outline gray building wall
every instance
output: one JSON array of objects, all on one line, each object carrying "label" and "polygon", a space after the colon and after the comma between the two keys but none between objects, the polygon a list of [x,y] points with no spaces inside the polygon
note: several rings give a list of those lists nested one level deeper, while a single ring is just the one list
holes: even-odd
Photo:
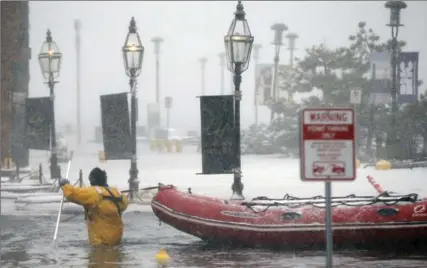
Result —
[{"label": "gray building wall", "polygon": [[1,148],[0,155],[1,163],[4,163],[5,158],[12,157],[14,162],[22,166],[28,166],[29,162],[29,150],[25,148],[24,138],[25,134],[25,99],[28,95],[29,87],[29,62],[31,55],[31,51],[29,47],[29,1],[0,1],[1,9],[1,111]]}]

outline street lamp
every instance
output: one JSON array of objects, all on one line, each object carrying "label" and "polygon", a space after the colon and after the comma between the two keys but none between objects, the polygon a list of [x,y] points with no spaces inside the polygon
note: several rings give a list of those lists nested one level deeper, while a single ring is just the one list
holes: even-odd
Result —
[{"label": "street lamp", "polygon": [[[288,30],[288,27],[283,23],[276,23],[271,26],[271,28],[274,32],[275,36],[273,43],[272,43],[275,47],[274,67],[273,74],[273,83],[272,88],[273,92],[272,101],[273,107],[277,100],[276,95],[277,97],[277,77],[279,58],[281,46],[283,45],[283,32]],[[274,118],[274,110],[272,107],[271,112],[271,122]]]},{"label": "street lamp", "polygon": [[399,50],[397,36],[398,38],[399,27],[404,25],[400,23],[400,10],[405,8],[408,6],[402,1],[388,1],[385,5],[385,7],[390,9],[390,21],[388,25],[391,29],[391,34],[392,38],[391,43],[391,47],[392,53],[391,58],[392,80],[392,86],[391,91],[392,103],[391,126],[391,131],[390,135],[387,135],[387,142],[388,148],[392,150],[392,153],[387,152],[389,158],[395,158],[397,151],[397,127],[396,120],[398,109],[397,96],[398,98],[397,84],[398,60],[398,56]]},{"label": "street lamp", "polygon": [[240,103],[241,97],[240,86],[242,78],[241,74],[248,69],[254,37],[251,34],[245,15],[241,1],[239,1],[236,7],[235,16],[230,26],[227,34],[224,38],[224,42],[226,51],[228,69],[234,73],[234,85],[235,89],[234,93],[235,105],[235,145],[237,161],[234,173],[234,179],[232,187],[233,194],[231,199],[244,199],[242,192],[244,187],[241,180],[240,131]]},{"label": "street lamp", "polygon": [[296,40],[299,36],[295,33],[288,33],[286,36],[286,37],[288,40],[288,49],[290,52],[290,60],[289,62],[291,67],[293,67],[294,53],[295,48],[296,50],[295,44]]},{"label": "street lamp", "polygon": [[132,201],[135,194],[139,189],[138,172],[137,166],[136,133],[137,106],[136,91],[135,83],[137,78],[141,72],[144,51],[144,47],[139,36],[134,18],[133,16],[130,22],[129,29],[124,45],[122,49],[125,71],[130,79],[129,82],[131,94],[131,127],[132,149],[131,165],[129,173],[130,177],[129,182],[130,198]]},{"label": "street lamp", "polygon": [[50,170],[52,179],[57,179],[61,178],[61,172],[60,168],[58,164],[56,144],[55,114],[54,107],[54,85],[59,81],[55,81],[59,76],[60,69],[61,65],[62,54],[59,49],[56,43],[53,41],[50,30],[48,28],[45,41],[42,45],[38,58],[43,77],[48,85],[50,92],[50,97],[52,102],[51,109],[52,120],[51,125],[51,149]]}]

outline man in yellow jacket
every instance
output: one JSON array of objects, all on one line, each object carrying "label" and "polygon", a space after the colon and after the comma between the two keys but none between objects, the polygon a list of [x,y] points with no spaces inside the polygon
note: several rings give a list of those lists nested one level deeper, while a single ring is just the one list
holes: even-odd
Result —
[{"label": "man in yellow jacket", "polygon": [[121,194],[116,188],[110,188],[107,183],[107,177],[106,172],[98,168],[94,168],[89,175],[89,180],[92,187],[73,187],[67,179],[60,179],[59,184],[62,188],[65,198],[69,201],[83,206],[85,210],[85,218],[88,230],[89,242],[92,246],[105,245],[116,245],[120,244],[123,233],[124,227],[121,215],[127,208],[128,204],[128,200],[126,196]]}]

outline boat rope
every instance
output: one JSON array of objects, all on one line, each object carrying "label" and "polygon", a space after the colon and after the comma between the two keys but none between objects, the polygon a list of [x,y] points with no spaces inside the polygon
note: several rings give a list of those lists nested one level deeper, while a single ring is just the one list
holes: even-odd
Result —
[{"label": "boat rope", "polygon": [[[267,211],[269,208],[282,206],[290,208],[298,208],[306,206],[311,206],[319,208],[325,208],[325,197],[319,195],[317,196],[306,198],[299,198],[286,194],[283,198],[279,199],[270,198],[263,196],[254,198],[251,201],[240,203],[257,213]],[[357,196],[353,194],[342,197],[331,197],[331,207],[344,206],[354,207],[367,206],[380,203],[390,206],[402,202],[409,202],[414,203],[418,201],[418,194],[412,193],[405,195],[392,195],[388,192],[384,192],[376,196]],[[254,210],[256,206],[266,207],[261,210]]]}]

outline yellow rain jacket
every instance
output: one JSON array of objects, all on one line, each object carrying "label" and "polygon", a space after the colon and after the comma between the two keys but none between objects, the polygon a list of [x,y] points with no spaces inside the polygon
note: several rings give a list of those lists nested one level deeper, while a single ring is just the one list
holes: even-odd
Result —
[{"label": "yellow rain jacket", "polygon": [[120,244],[124,227],[121,215],[127,208],[128,204],[128,200],[126,196],[121,194],[118,190],[114,188],[98,186],[84,187],[74,187],[70,184],[66,184],[62,188],[64,195],[69,201],[83,206],[85,210],[85,219],[87,223],[89,240],[90,245],[94,246],[103,245],[116,245]]}]

